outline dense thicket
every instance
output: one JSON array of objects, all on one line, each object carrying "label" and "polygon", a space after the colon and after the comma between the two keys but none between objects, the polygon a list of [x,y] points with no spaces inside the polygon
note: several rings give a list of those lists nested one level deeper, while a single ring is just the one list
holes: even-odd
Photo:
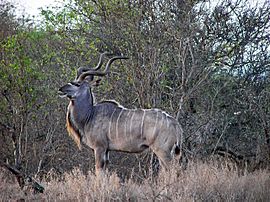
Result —
[{"label": "dense thicket", "polygon": [[[11,163],[28,172],[38,174],[52,169],[61,173],[75,166],[81,166],[88,169],[92,159],[89,149],[78,150],[65,131],[65,112],[67,101],[57,98],[57,90],[61,85],[74,79],[77,68],[81,66],[95,66],[100,53],[105,51],[130,56],[129,61],[115,63],[111,74],[105,79],[100,87],[94,89],[97,99],[115,99],[125,106],[132,108],[161,108],[176,117],[183,126],[185,133],[185,150],[188,158],[199,159],[207,159],[215,153],[222,154],[226,153],[239,160],[246,160],[257,166],[267,165],[270,157],[270,136],[269,115],[270,91],[269,76],[270,12],[269,3],[254,5],[244,0],[231,1],[227,0],[217,4],[211,1],[152,0],[148,1],[126,0],[73,0],[65,2],[65,6],[58,8],[49,8],[42,10],[43,21],[38,24],[27,18],[19,19],[14,18],[15,9],[8,1],[0,5],[0,68],[0,134],[1,140],[0,159]],[[116,168],[132,171],[131,163],[140,165],[139,160],[134,163],[130,158],[118,158],[120,154],[115,154]],[[139,159],[143,161],[148,157],[143,154]]]}]

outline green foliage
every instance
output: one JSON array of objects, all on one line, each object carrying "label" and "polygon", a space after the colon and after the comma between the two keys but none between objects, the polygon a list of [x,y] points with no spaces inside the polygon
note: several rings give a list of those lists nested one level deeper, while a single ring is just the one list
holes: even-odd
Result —
[{"label": "green foliage", "polygon": [[3,58],[1,62],[1,74],[5,80],[2,80],[2,86],[5,86],[6,83],[10,84],[10,86],[7,86],[9,90],[16,92],[16,91],[20,92],[24,88],[29,87],[30,90],[36,87],[31,85],[31,81],[39,79],[40,75],[40,72],[38,72],[28,51],[24,43],[28,43],[31,39],[28,33],[23,32],[16,35],[6,38],[1,44],[1,49],[6,53],[6,57]]},{"label": "green foliage", "polygon": [[[208,3],[201,1],[189,1],[181,2],[156,0],[152,1],[133,2],[125,0],[111,1],[98,0],[94,1],[75,0],[67,2],[62,9],[52,12],[48,11],[53,20],[45,15],[48,22],[56,25],[54,29],[65,44],[66,48],[61,54],[75,54],[80,67],[89,63],[94,65],[92,56],[97,57],[96,52],[109,51],[130,56],[130,60],[125,62],[126,66],[117,66],[112,70],[121,73],[121,77],[113,75],[111,79],[95,91],[101,97],[119,100],[125,105],[131,107],[159,107],[180,118],[187,133],[192,137],[189,141],[194,141],[194,145],[198,145],[196,138],[197,131],[203,126],[210,129],[202,133],[218,142],[218,138],[226,129],[222,144],[228,144],[226,138],[240,134],[238,140],[245,136],[246,131],[234,125],[247,120],[256,113],[252,107],[251,95],[258,96],[259,88],[254,87],[260,83],[260,88],[266,88],[269,84],[267,77],[269,73],[269,43],[268,39],[269,19],[269,13],[267,3],[263,9],[245,5],[243,1],[224,1],[213,8],[209,7]],[[253,124],[259,124],[260,119],[254,119]],[[70,16],[70,21],[63,20],[65,16]],[[263,134],[262,127],[257,136]],[[126,92],[134,92],[127,97]],[[254,138],[254,134],[250,134],[249,139]],[[67,63],[59,57],[60,62]],[[218,135],[214,135],[214,131],[218,131]],[[251,121],[248,127],[252,127]],[[233,143],[231,147],[237,147]]]}]

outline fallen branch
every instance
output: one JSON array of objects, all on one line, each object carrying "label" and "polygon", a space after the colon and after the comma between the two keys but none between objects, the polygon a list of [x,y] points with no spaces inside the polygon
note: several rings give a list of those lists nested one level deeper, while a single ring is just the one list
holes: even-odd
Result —
[{"label": "fallen branch", "polygon": [[36,180],[31,177],[20,171],[16,168],[0,160],[0,167],[3,167],[10,171],[11,173],[15,175],[16,178],[21,189],[22,189],[26,186],[30,186],[30,188],[34,190],[34,193],[43,193],[44,191],[44,187],[37,182]]}]

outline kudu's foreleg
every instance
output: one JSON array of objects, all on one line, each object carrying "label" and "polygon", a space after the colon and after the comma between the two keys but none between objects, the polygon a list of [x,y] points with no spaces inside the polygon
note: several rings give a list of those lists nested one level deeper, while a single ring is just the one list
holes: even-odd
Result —
[{"label": "kudu's foreleg", "polygon": [[104,171],[108,162],[109,158],[108,160],[108,150],[105,148],[98,148],[94,150],[95,154],[95,167],[96,175],[98,175]]}]

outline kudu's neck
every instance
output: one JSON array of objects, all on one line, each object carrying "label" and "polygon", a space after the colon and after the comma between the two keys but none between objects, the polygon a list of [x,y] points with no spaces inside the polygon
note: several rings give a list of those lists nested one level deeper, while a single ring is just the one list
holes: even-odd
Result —
[{"label": "kudu's neck", "polygon": [[79,96],[75,99],[71,101],[71,111],[72,120],[79,129],[83,129],[84,126],[86,122],[90,120],[93,112],[93,96],[90,89],[82,95]]}]

